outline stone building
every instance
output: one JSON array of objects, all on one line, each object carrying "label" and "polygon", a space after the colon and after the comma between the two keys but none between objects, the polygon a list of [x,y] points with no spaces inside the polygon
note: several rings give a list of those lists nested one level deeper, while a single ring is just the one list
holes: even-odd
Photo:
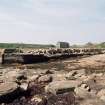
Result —
[{"label": "stone building", "polygon": [[69,43],[67,42],[57,42],[56,47],[57,48],[69,48]]}]

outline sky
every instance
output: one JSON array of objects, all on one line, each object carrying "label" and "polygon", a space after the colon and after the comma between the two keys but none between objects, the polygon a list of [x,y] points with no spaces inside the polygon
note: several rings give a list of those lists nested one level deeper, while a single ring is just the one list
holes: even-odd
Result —
[{"label": "sky", "polygon": [[72,44],[80,44],[90,42],[105,42],[105,0],[0,0],[0,42],[9,43],[7,42],[14,43],[29,43],[42,44],[55,43],[58,41],[66,41]]}]

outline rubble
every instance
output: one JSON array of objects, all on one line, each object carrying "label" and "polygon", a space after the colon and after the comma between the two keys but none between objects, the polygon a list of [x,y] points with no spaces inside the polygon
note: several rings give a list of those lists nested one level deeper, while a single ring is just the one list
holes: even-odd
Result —
[{"label": "rubble", "polygon": [[47,99],[44,97],[40,95],[35,95],[37,96],[33,96],[31,99],[30,105],[31,103],[35,103],[37,105],[46,105],[47,103]]},{"label": "rubble", "polygon": [[74,70],[69,72],[65,77],[67,80],[74,80],[81,77],[86,75],[85,70],[86,69],[83,69],[79,70]]},{"label": "rubble", "polygon": [[76,57],[86,55],[91,55],[102,54],[104,50],[105,49],[101,49],[87,48],[88,49],[83,48],[79,49],[80,48],[76,49],[74,47],[74,49],[69,48],[65,49],[67,48],[62,49],[61,47],[61,49],[57,49],[53,48],[54,49],[37,49],[34,51],[25,52],[20,49],[4,49],[2,53],[2,64],[18,63],[23,64],[29,64],[39,62],[47,62],[47,61],[55,59],[55,60],[58,59],[63,59],[72,57]]},{"label": "rubble", "polygon": [[75,98],[75,96],[73,92],[69,92],[67,93],[55,95],[52,94],[52,95],[48,97],[48,100],[46,105],[76,105]]},{"label": "rubble", "polygon": [[53,79],[51,75],[44,75],[40,77],[39,76],[38,82],[46,82],[44,83],[48,82],[52,82]]},{"label": "rubble", "polygon": [[[69,59],[51,63],[50,62],[31,65],[22,65],[21,66],[22,70],[15,67],[9,67],[1,69],[0,84],[0,104],[3,105],[105,105],[105,73],[101,71],[105,71],[105,66],[101,66],[105,64],[105,54],[101,54],[103,55],[97,55],[90,57],[75,59]],[[66,67],[69,66],[67,65],[76,67],[77,65],[80,69],[71,69]],[[102,60],[103,61],[97,63],[97,59],[98,61]],[[34,66],[30,69],[28,67],[30,66]],[[94,72],[96,69],[100,72]],[[95,68],[97,64],[98,68],[92,69]],[[92,72],[88,73],[90,72],[87,72],[92,70],[93,72]],[[62,68],[58,66],[63,66],[63,68]],[[24,70],[23,66],[26,68]],[[58,65],[56,64],[59,63]]]}]

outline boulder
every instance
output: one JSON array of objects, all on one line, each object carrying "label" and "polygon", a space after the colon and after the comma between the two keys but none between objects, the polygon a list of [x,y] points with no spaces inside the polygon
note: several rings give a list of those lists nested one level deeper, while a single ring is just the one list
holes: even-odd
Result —
[{"label": "boulder", "polygon": [[82,85],[81,83],[81,88],[86,90],[89,91],[91,90],[89,86],[87,84],[83,83]]},{"label": "boulder", "polygon": [[34,103],[33,104],[35,103],[37,105],[46,105],[47,103],[47,99],[45,97],[38,95],[36,95],[32,97],[30,103]]},{"label": "boulder", "polygon": [[53,79],[51,75],[44,75],[40,77],[39,76],[38,82],[52,82],[52,78]]},{"label": "boulder", "polygon": [[34,81],[38,79],[39,75],[35,75],[28,77],[28,81]]},{"label": "boulder", "polygon": [[87,77],[82,80],[85,82],[87,82],[91,81],[95,82],[96,76],[97,75],[92,75],[94,74],[90,75],[86,76]]},{"label": "boulder", "polygon": [[0,84],[0,96],[10,93],[17,89],[17,84],[14,82],[10,82],[6,83]]},{"label": "boulder", "polygon": [[82,98],[88,98],[96,93],[93,91],[91,91],[90,87],[86,84],[82,83],[84,84],[82,84],[79,86],[74,89],[76,90],[74,90],[76,95]]},{"label": "boulder", "polygon": [[16,80],[18,73],[16,70],[10,70],[12,71],[7,71],[9,72],[5,73],[4,77],[5,75],[5,80],[9,82],[13,82],[16,81]]},{"label": "boulder", "polygon": [[86,90],[80,87],[76,87],[78,88],[75,88],[75,91],[74,89],[76,96],[83,98],[89,98],[90,96],[89,92]]},{"label": "boulder", "polygon": [[56,81],[49,83],[45,88],[45,92],[55,94],[62,94],[63,93],[72,91],[73,92],[75,88],[76,87],[82,83],[79,81]]},{"label": "boulder", "polygon": [[85,69],[80,69],[82,70],[77,70],[77,75],[76,73],[75,78],[78,78],[82,76],[85,76],[86,72]]},{"label": "boulder", "polygon": [[0,103],[7,102],[11,102],[12,101],[19,96],[20,92],[20,90],[16,83],[14,82],[10,82],[6,83],[0,84]]},{"label": "boulder", "polygon": [[27,80],[27,76],[23,74],[21,74],[17,76],[17,80],[21,81],[22,80]]},{"label": "boulder", "polygon": [[46,70],[45,74],[54,74],[54,71],[50,70]]},{"label": "boulder", "polygon": [[74,77],[77,73],[78,72],[74,70],[74,71],[69,72],[65,77],[67,78],[65,79],[70,79]]},{"label": "boulder", "polygon": [[23,83],[19,86],[21,90],[26,91],[28,88],[28,83]]},{"label": "boulder", "polygon": [[74,80],[81,77],[81,76],[85,75],[85,70],[83,69],[81,70],[74,70],[68,73],[65,77],[66,79],[70,80]]}]

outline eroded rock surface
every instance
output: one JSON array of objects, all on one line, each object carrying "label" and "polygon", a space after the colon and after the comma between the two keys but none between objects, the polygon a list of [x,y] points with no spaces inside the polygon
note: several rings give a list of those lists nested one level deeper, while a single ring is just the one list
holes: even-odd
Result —
[{"label": "eroded rock surface", "polygon": [[49,93],[56,94],[61,94],[66,92],[70,92],[70,91],[74,92],[75,87],[76,87],[82,83],[79,81],[55,81],[51,83],[45,87],[45,91]]},{"label": "eroded rock surface", "polygon": [[4,105],[105,105],[105,55],[103,54],[101,55],[97,55],[90,57],[85,58],[73,59],[55,62],[53,62],[46,64],[39,64],[31,65],[27,65],[19,67],[20,69],[12,67],[4,69],[5,68],[1,69],[0,78],[0,103]]}]

